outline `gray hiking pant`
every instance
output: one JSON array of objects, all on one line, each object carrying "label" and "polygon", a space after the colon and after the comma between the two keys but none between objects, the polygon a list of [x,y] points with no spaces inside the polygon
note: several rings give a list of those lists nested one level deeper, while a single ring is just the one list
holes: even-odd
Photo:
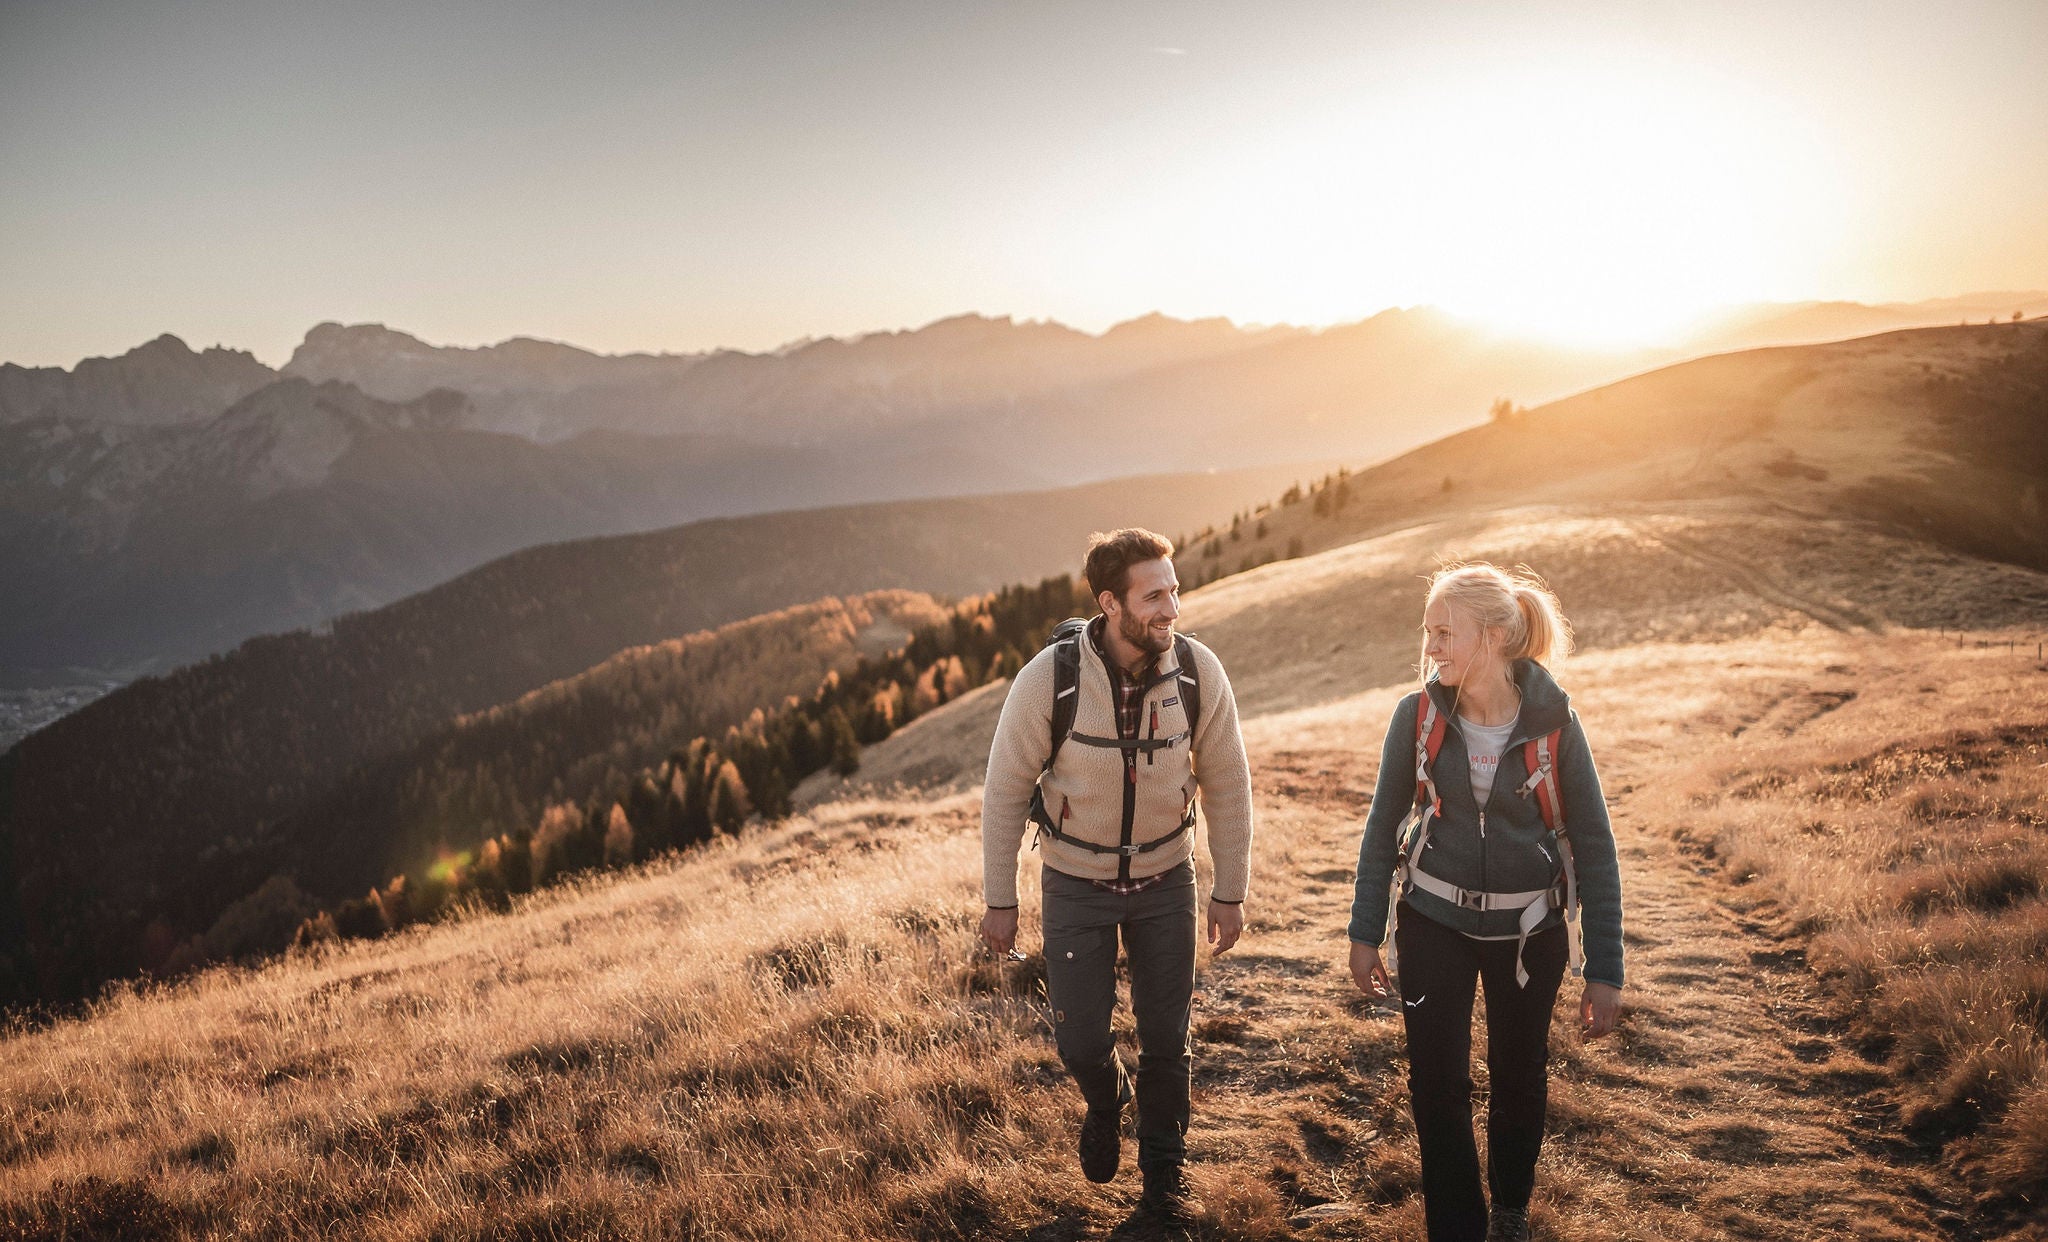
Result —
[{"label": "gray hiking pant", "polygon": [[1130,1078],[1115,1048],[1110,1017],[1116,1003],[1116,960],[1120,933],[1126,955],[1140,1051],[1136,1076],[1138,1160],[1141,1169],[1184,1163],[1190,1110],[1190,1022],[1197,934],[1197,897],[1192,861],[1169,871],[1167,879],[1137,894],[1119,895],[1047,867],[1041,875],[1048,989],[1058,1050],[1090,1108],[1115,1109]]}]

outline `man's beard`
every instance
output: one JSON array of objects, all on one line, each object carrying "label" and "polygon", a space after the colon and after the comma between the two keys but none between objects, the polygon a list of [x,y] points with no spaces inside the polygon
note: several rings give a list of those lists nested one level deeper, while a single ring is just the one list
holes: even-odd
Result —
[{"label": "man's beard", "polygon": [[1155,655],[1162,654],[1172,645],[1171,631],[1162,636],[1154,632],[1149,625],[1137,621],[1130,613],[1126,612],[1118,621],[1118,631],[1121,637],[1138,649]]}]

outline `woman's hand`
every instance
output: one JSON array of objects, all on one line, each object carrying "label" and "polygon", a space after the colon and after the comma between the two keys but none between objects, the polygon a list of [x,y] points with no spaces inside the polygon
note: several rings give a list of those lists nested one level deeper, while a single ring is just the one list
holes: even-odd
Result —
[{"label": "woman's hand", "polygon": [[1590,1039],[1606,1035],[1614,1030],[1621,1004],[1621,990],[1611,985],[1589,980],[1585,985],[1580,1009],[1582,1037]]},{"label": "woman's hand", "polygon": [[1379,947],[1352,940],[1350,944],[1349,968],[1354,981],[1361,992],[1376,999],[1384,999],[1393,995],[1393,989]]}]

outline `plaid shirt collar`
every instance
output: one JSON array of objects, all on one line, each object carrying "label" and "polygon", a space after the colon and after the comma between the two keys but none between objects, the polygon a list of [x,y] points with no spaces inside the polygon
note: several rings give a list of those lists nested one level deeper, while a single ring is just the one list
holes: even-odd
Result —
[{"label": "plaid shirt collar", "polygon": [[1090,640],[1108,672],[1115,702],[1119,737],[1134,738],[1138,736],[1145,694],[1157,672],[1160,658],[1157,653],[1152,654],[1135,677],[1120,667],[1106,647],[1104,640],[1105,616],[1098,615],[1091,623],[1088,630]]}]

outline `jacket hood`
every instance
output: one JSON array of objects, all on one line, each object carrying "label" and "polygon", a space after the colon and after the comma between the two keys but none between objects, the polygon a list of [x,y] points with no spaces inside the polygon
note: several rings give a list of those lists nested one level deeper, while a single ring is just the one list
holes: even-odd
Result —
[{"label": "jacket hood", "polygon": [[[1544,666],[1531,659],[1514,659],[1510,665],[1511,677],[1523,698],[1516,732],[1517,737],[1538,737],[1563,728],[1570,719],[1569,697]],[[1424,689],[1447,717],[1454,713],[1456,689],[1441,684],[1436,674],[1432,674]]]}]

